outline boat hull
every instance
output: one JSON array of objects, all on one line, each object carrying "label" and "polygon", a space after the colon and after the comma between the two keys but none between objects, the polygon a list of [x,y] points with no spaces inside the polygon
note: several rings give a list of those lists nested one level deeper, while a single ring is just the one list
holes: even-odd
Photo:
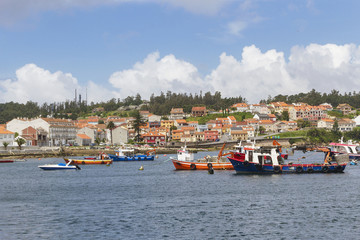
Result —
[{"label": "boat hull", "polygon": [[270,174],[293,173],[341,173],[344,171],[347,164],[346,163],[338,165],[339,164],[333,164],[329,165],[323,164],[288,164],[276,166],[265,164],[261,165],[256,163],[232,158],[229,157],[229,160],[232,164],[237,174]]},{"label": "boat hull", "polygon": [[40,166],[37,166],[40,168],[44,170],[77,170],[76,166],[68,166],[64,167],[66,166],[49,165],[44,165]]},{"label": "boat hull", "polygon": [[15,160],[2,159],[4,160],[0,160],[0,163],[13,163],[14,161]]},{"label": "boat hull", "polygon": [[113,160],[112,159],[108,159],[100,160],[102,159],[96,160],[86,159],[70,159],[64,158],[64,159],[67,164],[70,160],[73,161],[69,164],[72,165],[81,165],[79,164],[88,165],[92,165],[97,164],[95,165],[106,164],[112,164]]},{"label": "boat hull", "polygon": [[[172,159],[172,161],[177,171],[178,170],[209,170],[209,165],[208,167],[209,162],[201,162],[181,161],[173,159]],[[213,170],[233,170],[234,168],[231,162],[211,162]]]},{"label": "boat hull", "polygon": [[154,160],[154,156],[141,155],[129,156],[119,156],[111,154],[108,154],[110,158],[114,161],[152,161]]}]

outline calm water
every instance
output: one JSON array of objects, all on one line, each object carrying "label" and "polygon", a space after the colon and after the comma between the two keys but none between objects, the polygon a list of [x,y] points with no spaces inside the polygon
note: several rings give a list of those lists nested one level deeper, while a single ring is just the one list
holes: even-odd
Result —
[{"label": "calm water", "polygon": [[[265,176],[249,176],[235,175],[233,171],[216,171],[212,176],[205,171],[175,171],[169,156],[161,156],[153,162],[116,162],[111,166],[82,166],[82,171],[43,171],[36,166],[43,164],[64,162],[62,159],[31,159],[27,161],[0,165],[1,182],[0,186],[0,239],[229,239],[359,239],[360,203],[360,166],[347,166],[344,174],[296,174]],[[323,155],[316,154],[308,157],[321,159]],[[295,153],[294,160],[304,154]],[[143,164],[144,171],[137,170]],[[198,153],[204,155],[212,153]]]}]

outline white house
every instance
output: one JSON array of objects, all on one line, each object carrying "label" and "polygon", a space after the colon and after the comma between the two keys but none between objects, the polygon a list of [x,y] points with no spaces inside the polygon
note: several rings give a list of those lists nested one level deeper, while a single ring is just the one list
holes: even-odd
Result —
[{"label": "white house", "polygon": [[14,134],[15,136],[14,132],[9,131],[4,128],[0,127],[0,146],[4,146],[3,145],[5,142],[8,143],[8,146],[13,146],[14,144]]},{"label": "white house", "polygon": [[48,146],[57,146],[62,145],[67,143],[71,143],[75,142],[76,138],[77,129],[73,121],[66,119],[44,118],[38,118],[34,119],[14,119],[10,121],[6,124],[6,129],[12,132],[17,132],[20,134],[22,130],[28,127],[32,127],[35,129],[42,129],[42,131],[45,131],[48,138],[47,140]]}]

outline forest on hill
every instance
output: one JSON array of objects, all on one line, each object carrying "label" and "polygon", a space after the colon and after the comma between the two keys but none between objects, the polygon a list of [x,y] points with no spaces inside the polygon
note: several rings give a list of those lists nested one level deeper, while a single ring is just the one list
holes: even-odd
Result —
[{"label": "forest on hill", "polygon": [[[91,103],[70,101],[55,103],[45,103],[41,105],[37,103],[30,101],[24,104],[22,103],[9,102],[0,104],[0,123],[3,124],[17,117],[24,118],[44,117],[48,117],[75,119],[92,115],[106,116],[109,114],[123,116],[129,116],[127,112],[118,111],[119,108],[132,105],[141,106],[140,110],[147,110],[156,115],[165,115],[169,114],[172,108],[183,108],[185,113],[190,113],[193,106],[206,106],[207,109],[218,111],[229,109],[234,103],[247,102],[246,99],[240,96],[236,97],[223,97],[219,91],[212,94],[209,92],[196,94],[178,93],[174,93],[169,91],[156,96],[152,94],[149,100],[143,100],[140,94],[133,96],[129,96],[124,99],[110,99],[109,101],[96,103],[92,102]],[[347,103],[356,108],[360,108],[360,92],[347,93],[341,94],[338,90],[333,90],[329,93],[321,93],[314,90],[307,93],[301,93],[293,95],[278,95],[273,97],[269,96],[267,100],[261,100],[262,103],[266,103],[282,101],[288,103],[303,102],[312,105],[318,105],[322,103],[330,103],[334,107],[342,103]],[[104,112],[99,112],[93,113],[93,110],[100,107],[104,108]]]}]

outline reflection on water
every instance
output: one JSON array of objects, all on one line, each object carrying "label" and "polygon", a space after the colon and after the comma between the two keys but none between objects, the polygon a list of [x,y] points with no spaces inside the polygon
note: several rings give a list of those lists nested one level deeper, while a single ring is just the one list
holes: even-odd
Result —
[{"label": "reflection on water", "polygon": [[[62,162],[62,159],[34,159],[24,162],[0,164],[0,174],[2,181],[0,188],[0,239],[341,239],[357,239],[360,233],[357,221],[360,215],[359,198],[360,166],[347,166],[344,174],[288,174],[267,176],[247,175],[237,175],[232,171],[216,171],[212,176],[205,171],[175,171],[168,155],[160,157],[153,162],[117,162],[110,166],[82,166],[82,171],[42,171],[36,167],[41,164]],[[308,153],[296,152],[288,161],[296,162],[298,158],[310,162],[323,160],[323,153]],[[198,157],[218,153],[198,153]],[[141,165],[145,166],[143,171],[138,170]]]}]

